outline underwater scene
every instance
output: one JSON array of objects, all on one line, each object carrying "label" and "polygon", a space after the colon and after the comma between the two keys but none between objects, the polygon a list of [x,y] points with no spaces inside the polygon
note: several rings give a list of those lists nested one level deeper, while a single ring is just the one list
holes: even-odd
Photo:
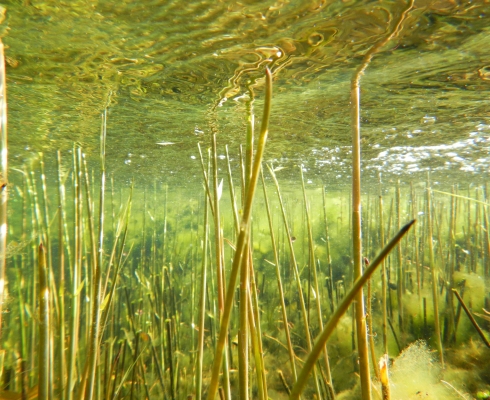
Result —
[{"label": "underwater scene", "polygon": [[487,1],[421,0],[352,0],[200,1],[10,0],[0,6],[0,399],[114,400],[125,399],[323,399],[327,400],[490,399],[490,39],[490,5]]}]

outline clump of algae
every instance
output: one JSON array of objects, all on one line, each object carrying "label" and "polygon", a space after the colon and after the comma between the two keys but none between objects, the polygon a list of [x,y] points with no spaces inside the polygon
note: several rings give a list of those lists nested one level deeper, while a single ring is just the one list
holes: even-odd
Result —
[{"label": "clump of algae", "polygon": [[[434,356],[425,341],[419,340],[408,346],[393,362],[389,371],[390,395],[390,400],[416,400],[420,399],[429,400],[436,400],[445,399],[449,400],[464,399],[469,400],[473,398],[460,389],[460,384],[452,380],[459,372],[455,374],[448,370],[442,371],[440,364]],[[344,400],[358,398],[361,396],[359,383],[353,388],[338,394],[336,400]],[[381,386],[379,382],[373,382],[373,399],[382,399]],[[443,379],[446,375],[451,378]]]},{"label": "clump of algae", "polygon": [[433,356],[426,343],[420,340],[413,343],[409,346],[397,357],[392,366],[390,379],[391,387],[391,400],[430,399],[469,399],[471,398],[458,388],[456,384],[452,382],[448,382],[443,379],[440,365]]}]

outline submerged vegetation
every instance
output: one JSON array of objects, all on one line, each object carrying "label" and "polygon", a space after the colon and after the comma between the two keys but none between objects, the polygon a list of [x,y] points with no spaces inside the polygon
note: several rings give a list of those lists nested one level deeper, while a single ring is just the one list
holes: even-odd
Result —
[{"label": "submerged vegetation", "polygon": [[[2,186],[1,232],[0,243],[2,316],[0,366],[1,398],[80,399],[176,399],[291,398],[344,399],[490,398],[488,332],[490,244],[488,186],[454,185],[448,188],[430,181],[384,183],[380,174],[379,183],[362,193],[360,182],[360,76],[378,49],[396,34],[411,2],[390,33],[369,52],[352,80],[353,186],[351,194],[325,187],[310,190],[305,183],[308,171],[298,165],[295,184],[281,182],[280,169],[263,161],[271,112],[273,70],[249,84],[247,99],[247,139],[238,156],[239,171],[232,171],[228,148],[224,159],[219,159],[217,133],[212,134],[210,150],[201,152],[202,189],[187,193],[157,182],[151,188],[117,183],[105,170],[107,110],[102,114],[100,168],[87,165],[82,149],[75,145],[70,155],[57,153],[57,174],[46,175],[43,154],[34,166],[10,172],[11,182]],[[254,91],[264,89],[264,108],[258,140],[254,146]],[[2,122],[2,174],[6,181],[6,136],[5,113]],[[6,223],[7,194],[11,212]]]}]

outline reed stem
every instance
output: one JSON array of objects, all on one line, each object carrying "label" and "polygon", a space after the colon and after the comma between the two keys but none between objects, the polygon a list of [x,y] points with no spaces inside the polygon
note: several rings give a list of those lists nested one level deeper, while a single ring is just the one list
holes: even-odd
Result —
[{"label": "reed stem", "polygon": [[378,255],[364,272],[359,279],[357,279],[351,289],[346,295],[316,340],[313,348],[308,356],[297,380],[291,392],[290,400],[297,400],[306,384],[308,377],[314,366],[317,360],[320,356],[327,341],[340,319],[347,310],[354,299],[355,299],[363,285],[369,280],[371,276],[384,259],[408,231],[415,222],[413,219],[403,227],[396,235],[381,251]]},{"label": "reed stem", "polygon": [[[317,272],[315,260],[314,247],[314,243],[310,213],[310,208],[307,199],[303,173],[303,166],[300,166],[301,179],[303,195],[307,226],[309,250],[309,267],[310,271],[313,271],[313,279],[314,289],[316,292],[315,301],[319,330],[323,331],[323,323],[321,307],[321,297],[319,289]],[[329,387],[328,393],[334,393],[330,364],[327,347],[325,343],[324,352],[324,357],[326,376],[326,385]]]},{"label": "reed stem", "polygon": [[38,257],[39,285],[39,357],[38,372],[39,376],[38,385],[39,400],[45,400],[49,399],[49,381],[50,359],[50,295],[49,290],[48,275],[45,252],[42,242],[39,246]]},{"label": "reed stem", "polygon": [[58,150],[57,155],[58,183],[58,201],[59,213],[58,217],[59,221],[58,232],[58,245],[59,283],[59,322],[59,372],[60,376],[59,383],[59,395],[61,400],[64,400],[65,389],[64,387],[66,371],[65,348],[65,309],[64,305],[65,287],[65,245],[64,238],[65,216],[65,188],[62,176],[61,167],[61,154]]},{"label": "reed stem", "polygon": [[268,127],[271,107],[272,87],[272,73],[266,68],[266,92],[263,116],[260,134],[251,176],[250,185],[246,197],[239,234],[228,285],[223,312],[220,321],[220,329],[218,341],[213,364],[211,380],[207,398],[210,400],[214,400],[218,387],[219,373],[229,325],[234,296],[237,275],[244,258],[248,256],[245,251],[248,240],[249,228],[253,201],[268,133]]},{"label": "reed stem", "polygon": [[[4,343],[2,339],[3,325],[2,321],[3,315],[3,307],[5,300],[7,243],[7,213],[8,191],[8,157],[7,134],[7,108],[6,85],[6,75],[5,68],[4,47],[3,43],[0,39],[0,342]],[[4,355],[3,344],[0,348],[0,356]]]},{"label": "reed stem", "polygon": [[97,364],[99,353],[99,340],[101,317],[101,306],[103,290],[102,277],[103,255],[104,224],[105,188],[105,150],[106,136],[107,114],[106,108],[102,116],[102,121],[100,141],[100,175],[99,220],[99,229],[97,247],[97,260],[94,266],[94,275],[93,280],[94,288],[94,292],[92,300],[92,325],[89,346],[88,361],[88,378],[86,390],[86,400],[92,400],[94,393],[94,387],[97,368]]},{"label": "reed stem", "polygon": [[198,343],[197,350],[198,354],[197,358],[196,379],[196,399],[202,399],[203,362],[204,348],[204,337],[206,310],[206,294],[207,286],[206,288],[207,265],[208,241],[208,200],[205,196],[204,201],[204,213],[203,236],[202,263],[201,264],[201,279],[200,290],[199,311],[198,334]]},{"label": "reed stem", "polygon": [[430,177],[428,174],[427,187],[427,219],[428,231],[427,236],[429,251],[429,266],[431,273],[431,278],[434,315],[434,324],[436,340],[442,368],[444,369],[444,360],[442,340],[440,328],[439,309],[437,288],[438,280],[438,275],[437,268],[434,261],[433,236],[432,215],[432,205],[430,181]]},{"label": "reed stem", "polygon": [[271,213],[264,179],[262,169],[261,171],[261,177],[268,220],[273,252],[274,254],[274,261],[279,294],[283,323],[283,325],[285,332],[290,363],[292,373],[294,382],[297,380],[297,374],[295,362],[295,355],[291,339],[287,314],[284,293],[280,271],[280,262],[274,233]]},{"label": "reed stem", "polygon": [[[408,13],[413,7],[414,0],[409,0],[409,5],[401,14],[399,19],[391,32],[384,38],[378,42],[368,50],[362,62],[356,70],[352,78],[351,85],[352,139],[352,228],[354,279],[358,279],[362,274],[362,242],[361,219],[361,138],[360,131],[361,127],[360,120],[360,79],[375,54],[397,34],[401,30],[402,24]],[[371,400],[371,388],[369,366],[369,358],[367,342],[367,334],[363,293],[361,288],[358,294],[357,300],[355,304],[356,312],[357,338],[362,395],[363,400]]]}]

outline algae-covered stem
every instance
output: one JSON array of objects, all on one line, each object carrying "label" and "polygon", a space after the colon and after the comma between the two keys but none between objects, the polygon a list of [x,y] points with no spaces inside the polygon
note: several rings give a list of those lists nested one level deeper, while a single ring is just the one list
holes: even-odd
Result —
[{"label": "algae-covered stem", "polygon": [[214,400],[218,387],[219,373],[229,325],[237,276],[242,262],[247,255],[245,251],[248,240],[248,227],[250,223],[252,205],[259,174],[268,133],[268,128],[271,105],[272,91],[272,75],[268,68],[266,68],[266,91],[263,116],[256,154],[252,170],[249,188],[247,192],[239,234],[228,285],[223,312],[221,316],[219,337],[212,369],[212,375],[210,385],[207,396],[208,400]]}]

